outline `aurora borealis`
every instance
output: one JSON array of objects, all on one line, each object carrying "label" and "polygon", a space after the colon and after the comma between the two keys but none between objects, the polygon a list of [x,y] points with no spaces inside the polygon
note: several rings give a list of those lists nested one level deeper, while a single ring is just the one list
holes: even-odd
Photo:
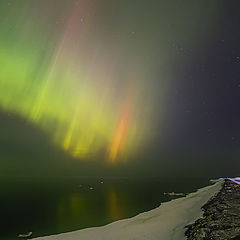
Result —
[{"label": "aurora borealis", "polygon": [[[129,162],[133,159],[143,159],[145,155],[140,152],[148,151],[152,154],[146,162],[151,161],[156,162],[163,161],[159,151],[172,149],[178,149],[172,152],[182,152],[184,157],[188,153],[202,152],[203,147],[207,151],[223,144],[225,140],[220,143],[219,136],[237,139],[234,128],[224,130],[220,122],[213,124],[214,119],[221,119],[221,88],[225,89],[223,74],[219,72],[222,66],[218,59],[227,58],[222,46],[227,40],[227,30],[231,23],[223,23],[222,17],[229,13],[225,11],[225,3],[221,1],[154,1],[136,0],[132,1],[86,0],[2,0],[0,4],[0,111],[22,118],[47,135],[54,146],[80,162],[87,162],[96,159],[108,165]],[[232,51],[235,58],[239,55],[237,50]],[[238,77],[233,76],[230,81],[235,81]],[[237,41],[236,37],[228,41]],[[229,120],[234,118],[232,113]],[[198,137],[193,138],[194,132]],[[228,8],[234,9],[233,5]]]},{"label": "aurora borealis", "polygon": [[[47,2],[37,2],[31,3],[27,0],[26,5],[14,1],[15,6],[6,4],[11,10],[12,6],[14,16],[7,15],[5,19],[13,25],[7,26],[1,40],[2,58],[1,67],[1,107],[7,111],[14,111],[51,134],[54,142],[75,157],[82,159],[103,149],[106,153],[107,160],[113,162],[122,152],[133,149],[137,139],[140,140],[141,132],[139,128],[139,111],[137,111],[138,93],[142,88],[133,81],[141,81],[144,71],[131,70],[134,66],[123,66],[120,80],[118,63],[121,66],[126,53],[117,47],[113,49],[96,35],[96,31],[94,15],[95,11],[93,4],[88,1],[63,1],[53,17],[51,11],[45,14],[49,6]],[[27,10],[31,10],[31,22],[23,16]],[[51,1],[54,7],[57,2]],[[42,15],[38,7],[42,8]],[[20,97],[16,102],[16,96]]]}]

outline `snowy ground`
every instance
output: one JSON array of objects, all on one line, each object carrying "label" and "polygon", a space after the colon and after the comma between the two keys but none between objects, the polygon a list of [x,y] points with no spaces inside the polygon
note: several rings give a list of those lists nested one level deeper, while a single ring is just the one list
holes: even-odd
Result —
[{"label": "snowy ground", "polygon": [[35,240],[171,240],[183,240],[187,238],[183,235],[185,231],[184,226],[192,223],[202,215],[201,207],[216,193],[220,190],[223,181],[219,181],[213,185],[205,187],[184,197],[180,198],[164,203],[159,207],[150,211],[142,213],[134,217],[114,222],[110,224],[100,227],[89,228],[71,232],[43,237],[35,238]]}]

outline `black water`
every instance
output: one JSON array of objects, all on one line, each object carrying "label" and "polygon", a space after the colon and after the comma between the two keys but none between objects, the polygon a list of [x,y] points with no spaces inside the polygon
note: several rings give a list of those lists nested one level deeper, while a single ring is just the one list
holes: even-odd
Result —
[{"label": "black water", "polygon": [[171,200],[172,198],[163,194],[165,192],[182,192],[186,193],[195,191],[198,188],[205,186],[209,184],[208,180],[198,179],[167,179],[163,180],[157,179],[118,179],[110,178],[106,179],[102,178],[65,178],[39,179],[20,178],[16,179],[10,178],[3,178],[0,182],[0,240],[11,240],[18,239],[16,234],[32,231],[34,237],[65,232],[95,226],[99,226],[121,219],[133,216],[141,212],[149,210],[158,207],[160,203]]}]

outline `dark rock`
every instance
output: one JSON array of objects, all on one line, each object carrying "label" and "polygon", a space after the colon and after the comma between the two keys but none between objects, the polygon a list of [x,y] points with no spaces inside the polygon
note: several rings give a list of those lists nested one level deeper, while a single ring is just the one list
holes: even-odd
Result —
[{"label": "dark rock", "polygon": [[210,199],[202,208],[204,212],[203,217],[199,219],[192,224],[188,225],[185,234],[188,240],[240,240],[240,186],[226,179],[223,184],[222,188],[217,195]]}]

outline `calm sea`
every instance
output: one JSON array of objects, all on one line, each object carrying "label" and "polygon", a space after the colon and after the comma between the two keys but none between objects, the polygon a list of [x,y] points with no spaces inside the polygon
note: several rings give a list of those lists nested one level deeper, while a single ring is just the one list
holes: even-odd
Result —
[{"label": "calm sea", "polygon": [[157,207],[163,202],[170,201],[173,197],[164,195],[164,192],[178,192],[189,193],[209,184],[208,180],[198,179],[138,179],[116,178],[74,178],[64,178],[40,179],[20,178],[16,179],[8,178],[2,178],[0,182],[0,240],[16,240],[19,233],[33,232],[33,237],[41,236],[65,232],[96,226],[100,226],[117,220],[134,216],[144,211],[147,211]]}]

